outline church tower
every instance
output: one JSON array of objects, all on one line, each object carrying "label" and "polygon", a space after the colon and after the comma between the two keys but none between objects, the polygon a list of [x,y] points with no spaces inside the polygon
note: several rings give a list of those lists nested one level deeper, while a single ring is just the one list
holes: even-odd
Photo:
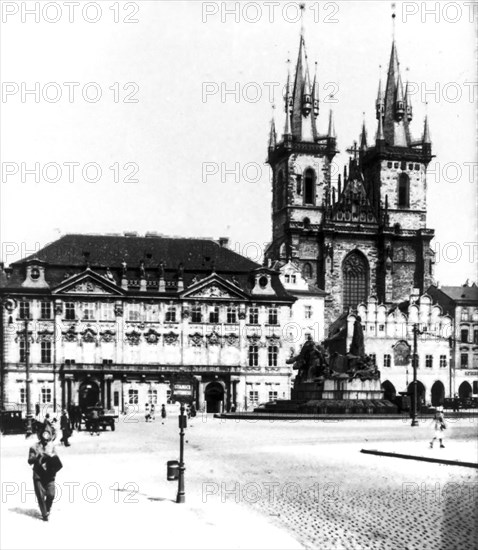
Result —
[{"label": "church tower", "polygon": [[326,196],[330,193],[330,178],[331,162],[336,153],[336,138],[331,113],[327,133],[322,136],[318,131],[317,124],[319,116],[319,86],[316,63],[314,77],[311,82],[310,71],[303,30],[300,37],[298,57],[293,78],[288,70],[285,94],[285,121],[282,139],[277,140],[274,120],[272,123],[269,141],[268,160],[272,170],[272,188],[273,192],[272,209],[273,240],[266,254],[268,258],[284,262],[293,260],[309,280],[315,280],[318,276],[316,261],[319,253],[317,235],[322,220]]},{"label": "church tower", "polygon": [[364,122],[359,140],[347,151],[353,155],[335,187],[331,181],[331,162],[337,152],[333,116],[330,112],[327,133],[321,136],[317,130],[319,110],[317,71],[311,84],[303,31],[300,38],[299,53],[293,83],[288,75],[285,97],[285,124],[283,138],[278,142],[273,121],[269,142],[268,161],[272,169],[273,202],[272,207],[273,238],[265,257],[282,265],[290,260],[298,266],[308,281],[326,291],[326,319],[329,324],[347,309],[352,310],[372,296],[389,305],[407,300],[414,288],[422,292],[433,282],[433,252],[429,246],[435,232],[426,226],[426,171],[432,155],[428,122],[425,117],[422,136],[414,141],[410,129],[413,113],[407,85],[403,86],[395,41],[393,39],[385,91],[380,81],[376,103],[377,127],[375,139],[370,145]]}]

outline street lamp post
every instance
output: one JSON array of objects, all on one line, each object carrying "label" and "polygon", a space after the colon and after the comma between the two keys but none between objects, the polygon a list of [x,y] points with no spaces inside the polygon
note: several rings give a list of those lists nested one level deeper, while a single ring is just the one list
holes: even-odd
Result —
[{"label": "street lamp post", "polygon": [[417,352],[417,338],[420,333],[418,325],[416,322],[413,326],[413,353],[412,357],[413,377],[413,385],[412,408],[412,419],[411,426],[419,426],[419,423],[417,419],[418,410],[417,381],[417,365],[418,361]]},{"label": "street lamp post", "polygon": [[30,353],[29,343],[28,328],[28,318],[25,318],[25,360],[26,382],[26,403],[27,407],[26,418],[26,436],[27,438],[32,435],[32,420],[33,418],[31,406],[31,395],[30,386],[31,386],[29,357]]},{"label": "street lamp post", "polygon": [[185,503],[185,493],[184,474],[185,470],[184,457],[184,429],[186,426],[185,406],[183,401],[181,401],[180,410],[179,422],[180,432],[180,448],[179,465],[178,488],[176,503]]}]

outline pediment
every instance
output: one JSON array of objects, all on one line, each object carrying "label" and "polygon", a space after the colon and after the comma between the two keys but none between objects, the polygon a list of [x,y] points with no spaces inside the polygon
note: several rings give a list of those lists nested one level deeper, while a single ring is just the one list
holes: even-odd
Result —
[{"label": "pediment", "polygon": [[216,275],[212,275],[206,279],[193,284],[180,295],[184,298],[193,299],[213,299],[236,300],[243,300],[249,297],[238,287]]},{"label": "pediment", "polygon": [[89,295],[91,296],[98,295],[103,295],[117,296],[123,294],[122,289],[107,279],[88,269],[84,272],[73,276],[65,280],[53,290],[53,294]]}]

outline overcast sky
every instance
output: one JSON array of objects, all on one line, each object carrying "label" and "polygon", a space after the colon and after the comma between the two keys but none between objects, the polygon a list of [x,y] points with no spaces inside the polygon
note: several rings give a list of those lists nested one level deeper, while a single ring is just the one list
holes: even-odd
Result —
[{"label": "overcast sky", "polygon": [[[83,1],[72,13],[63,1],[36,16],[21,13],[26,4],[3,3],[1,42],[1,148],[2,172],[0,236],[3,260],[9,263],[68,232],[111,233],[156,231],[168,235],[230,237],[232,248],[255,258],[271,236],[269,168],[264,164],[273,100],[278,128],[281,134],[284,114],[280,87],[286,82],[286,58],[296,59],[300,32],[296,5],[248,2],[234,15],[226,12],[235,3],[151,1],[119,2],[101,1],[86,8]],[[428,226],[435,229],[436,277],[443,284],[458,284],[477,277],[470,243],[477,242],[476,141],[476,19],[467,3],[442,3],[435,14],[423,11],[435,7],[436,2],[397,2],[396,37],[403,78],[419,84],[413,97],[414,117],[411,130],[418,139],[422,134],[424,114],[428,110],[434,155],[428,180]],[[364,111],[370,142],[376,131],[375,104],[380,65],[385,76],[392,41],[391,7],[387,1],[346,2],[307,2],[305,13],[305,38],[311,69],[317,59],[322,98],[318,130],[326,132],[329,107],[334,110],[341,166],[347,158],[345,151],[358,137]],[[39,162],[40,182],[27,172]],[[40,97],[22,92],[35,89],[36,82]],[[99,89],[102,98],[94,102]]]}]

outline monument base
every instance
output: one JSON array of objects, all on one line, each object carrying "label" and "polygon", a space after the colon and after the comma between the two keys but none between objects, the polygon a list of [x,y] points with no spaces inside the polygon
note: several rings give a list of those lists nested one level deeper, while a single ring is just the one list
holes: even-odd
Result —
[{"label": "monument base", "polygon": [[382,391],[380,380],[376,379],[361,380],[357,378],[352,379],[344,378],[325,378],[327,379],[301,382],[292,390],[292,400],[297,401],[305,401],[313,399],[318,400],[359,400],[364,399],[379,400],[383,399],[383,389]]}]

